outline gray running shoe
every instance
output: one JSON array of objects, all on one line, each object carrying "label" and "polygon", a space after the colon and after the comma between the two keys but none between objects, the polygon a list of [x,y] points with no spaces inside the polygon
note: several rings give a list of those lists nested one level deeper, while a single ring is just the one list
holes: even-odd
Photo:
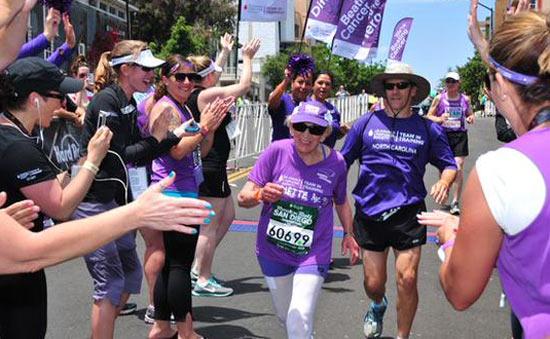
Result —
[{"label": "gray running shoe", "polygon": [[367,313],[364,318],[364,334],[366,338],[377,338],[382,335],[383,327],[383,319],[387,306],[387,299],[384,295],[381,305],[378,305],[373,302],[371,302],[369,309]]},{"label": "gray running shoe", "polygon": [[211,277],[209,280],[202,284],[197,282],[192,292],[192,296],[205,297],[225,297],[229,296],[233,293],[233,289],[228,287],[224,287]]}]

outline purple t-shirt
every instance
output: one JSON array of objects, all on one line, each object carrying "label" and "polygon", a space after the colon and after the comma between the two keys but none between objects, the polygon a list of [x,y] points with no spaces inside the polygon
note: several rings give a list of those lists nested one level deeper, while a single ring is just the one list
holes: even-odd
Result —
[{"label": "purple t-shirt", "polygon": [[277,140],[286,139],[290,138],[290,133],[288,128],[285,124],[285,120],[287,116],[291,115],[294,109],[299,103],[293,99],[291,94],[287,93],[284,93],[281,98],[280,104],[278,108],[274,110],[268,108],[268,112],[271,117],[273,130],[272,133],[272,142]]},{"label": "purple t-shirt", "polygon": [[[548,338],[550,334],[550,243],[550,198],[548,194],[539,214],[532,223],[519,233],[512,236],[506,235],[502,244],[497,264],[503,287],[514,312],[522,324],[525,338]],[[521,152],[535,164],[544,178],[546,192],[550,192],[550,159],[546,151],[550,138],[550,127],[543,130],[529,132],[506,146]]]},{"label": "purple t-shirt", "polygon": [[348,134],[341,152],[349,168],[356,159],[360,159],[360,172],[357,184],[353,191],[356,207],[361,209],[364,214],[373,217],[392,208],[415,204],[423,201],[427,193],[423,179],[427,162],[433,165],[441,171],[448,168],[457,169],[446,135],[440,126],[415,114],[408,118],[395,118],[388,117],[383,109],[372,113],[367,113],[357,120]]},{"label": "purple t-shirt", "polygon": [[466,98],[463,94],[460,94],[459,98],[455,100],[450,100],[448,97],[447,92],[443,92],[440,97],[440,100],[437,107],[436,114],[439,117],[445,113],[449,113],[449,118],[441,125],[446,132],[451,132],[466,131],[466,125],[465,121],[466,115],[469,111],[470,107],[468,102]]},{"label": "purple t-shirt", "polygon": [[[176,178],[173,184],[168,187],[169,190],[174,190],[180,192],[190,192],[197,193],[199,184],[201,184],[196,182],[195,176],[196,166],[194,159],[194,152],[191,152],[180,160],[174,159],[169,153],[153,160],[152,167],[152,174],[151,179],[153,183],[161,180],[167,176],[173,170],[176,174]],[[177,109],[182,122],[184,122],[192,118],[191,114],[184,108],[182,109],[168,97],[164,96],[156,103],[168,102]]]},{"label": "purple t-shirt", "polygon": [[[21,48],[17,59],[23,58],[36,55],[44,50],[49,47],[49,42],[45,35],[42,33],[30,41],[24,44]],[[47,60],[57,66],[60,66],[65,60],[69,60],[75,48],[70,48],[65,41],[61,47],[57,48]]]},{"label": "purple t-shirt", "polygon": [[[256,254],[270,260],[294,266],[301,266],[319,264],[329,264],[332,250],[333,222],[333,202],[338,205],[344,204],[346,198],[347,174],[346,164],[342,156],[336,151],[332,150],[324,160],[312,165],[306,165],[297,152],[293,138],[273,142],[261,155],[249,176],[249,180],[262,187],[270,182],[285,186],[285,194],[277,204],[264,203],[258,227],[256,247]],[[296,231],[299,225],[308,224],[307,231]],[[285,219],[292,220],[290,223],[280,222]]]}]

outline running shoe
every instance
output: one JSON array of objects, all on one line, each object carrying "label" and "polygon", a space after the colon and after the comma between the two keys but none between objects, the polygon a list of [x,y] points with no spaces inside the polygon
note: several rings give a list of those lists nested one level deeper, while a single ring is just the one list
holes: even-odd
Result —
[{"label": "running shoe", "polygon": [[133,303],[126,303],[121,310],[120,309],[119,315],[129,315],[135,313],[135,312],[137,309],[137,304]]},{"label": "running shoe", "polygon": [[144,322],[147,324],[153,324],[155,320],[155,310],[154,305],[148,305],[144,317]]},{"label": "running shoe", "polygon": [[190,275],[191,279],[192,288],[194,288],[197,281],[199,277],[199,272],[194,271],[196,270],[191,269],[190,271]]},{"label": "running shoe", "polygon": [[230,296],[233,292],[233,288],[225,287],[219,284],[215,279],[211,278],[204,283],[197,282],[192,292],[192,296],[205,297],[225,297]]},{"label": "running shoe", "polygon": [[383,319],[387,306],[387,300],[386,296],[384,296],[381,304],[376,304],[372,301],[368,311],[364,318],[364,335],[368,338],[377,338],[381,336],[383,329]]},{"label": "running shoe", "polygon": [[460,210],[458,201],[456,201],[451,204],[451,209],[450,207],[449,213],[453,215],[460,215]]},{"label": "running shoe", "polygon": [[[154,324],[155,320],[155,310],[154,305],[148,305],[146,312],[144,316],[144,322],[147,324]],[[173,314],[171,314],[170,320],[171,324],[176,324],[175,319]]]}]

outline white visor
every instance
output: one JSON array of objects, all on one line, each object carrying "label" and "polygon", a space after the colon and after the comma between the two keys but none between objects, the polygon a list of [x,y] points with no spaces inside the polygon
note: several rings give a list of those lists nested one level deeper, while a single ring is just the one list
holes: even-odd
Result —
[{"label": "white visor", "polygon": [[140,53],[137,57],[132,54],[114,58],[109,62],[112,67],[122,64],[129,63],[134,63],[145,67],[152,68],[156,68],[160,66],[166,62],[156,57],[152,54],[151,50],[147,49],[140,52]]},{"label": "white visor", "polygon": [[219,66],[213,61],[212,61],[210,65],[206,68],[203,70],[199,72],[197,72],[197,74],[204,78],[205,77],[209,74],[213,72],[217,72],[220,73],[222,72],[222,68]]}]

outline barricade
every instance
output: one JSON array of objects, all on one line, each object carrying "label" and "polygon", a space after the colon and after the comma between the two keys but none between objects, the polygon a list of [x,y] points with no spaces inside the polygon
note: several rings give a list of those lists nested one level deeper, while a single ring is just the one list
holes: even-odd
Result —
[{"label": "barricade", "polygon": [[[239,168],[247,166],[252,166],[257,156],[270,144],[272,127],[271,124],[271,119],[268,113],[267,103],[250,103],[238,107],[235,116],[236,121],[240,132],[236,138],[232,141],[233,145],[228,163],[231,168]],[[341,115],[341,122],[350,124],[361,116],[367,110],[368,96],[364,94],[363,95],[349,96],[341,98],[332,98],[327,100],[337,108]]]}]

